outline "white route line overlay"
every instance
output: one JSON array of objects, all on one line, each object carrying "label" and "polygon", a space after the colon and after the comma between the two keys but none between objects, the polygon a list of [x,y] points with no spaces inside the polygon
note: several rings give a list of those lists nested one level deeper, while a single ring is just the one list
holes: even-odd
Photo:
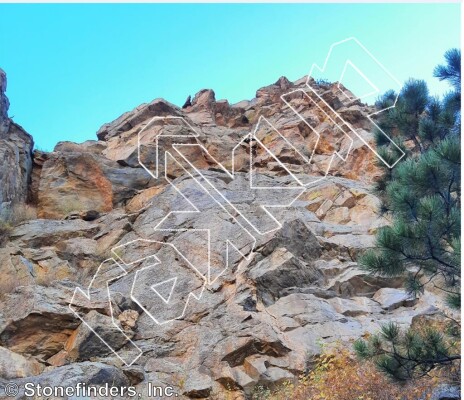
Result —
[{"label": "white route line overlay", "polygon": [[[127,271],[118,263],[113,258],[109,258],[101,263],[93,277],[85,293],[80,287],[76,287],[73,296],[69,305],[70,310],[94,333],[125,365],[130,366],[143,354],[142,351],[125,333],[115,321],[111,301],[111,296],[109,287],[109,283],[126,275],[127,275]],[[81,316],[77,310],[73,308],[76,296],[80,295],[84,296],[87,300],[91,301],[91,292],[92,286],[97,276],[105,263],[111,263],[117,265],[121,270],[121,274],[111,279],[106,282],[106,288],[111,317],[113,326],[125,336],[130,344],[136,349],[136,354],[131,359],[127,360],[120,355],[109,343],[103,339],[101,335],[92,328]]]},{"label": "white route line overlay", "polygon": [[[395,100],[391,106],[374,112],[366,116],[369,120],[390,142],[401,154],[394,163],[390,164],[366,141],[357,133],[355,129],[334,110],[330,106],[316,91],[310,84],[310,80],[316,70],[323,72],[328,68],[329,62],[334,49],[341,45],[351,42],[360,47],[381,69],[397,86],[397,88],[401,88],[401,84],[375,56],[355,37],[351,37],[335,43],[331,45],[329,52],[322,67],[314,63],[307,78],[306,85],[311,91],[315,95],[330,109],[331,113],[341,119],[354,135],[360,139],[377,157],[381,161],[389,168],[393,168],[405,155],[404,151],[378,126],[372,118],[372,116],[379,114],[387,110],[395,107],[399,96],[399,91],[396,92]],[[347,64],[351,65],[367,82],[375,91],[365,95],[360,98],[366,97],[372,94],[381,94],[379,90],[351,60],[347,58],[343,70],[339,79],[341,81],[345,73]],[[307,124],[303,117],[283,98],[284,94],[281,99]],[[332,120],[331,116],[325,114]],[[340,82],[337,85],[340,89]]]},{"label": "white route line overlay", "polygon": [[[319,179],[308,184],[301,182],[259,139],[256,134],[260,125],[265,122],[304,160],[310,164],[321,136],[290,103],[284,97],[299,91],[310,98],[304,90],[298,89],[282,95],[281,98],[292,110],[311,130],[318,137],[311,155],[309,159],[296,148],[264,117],[260,116],[257,124],[253,132],[248,134],[233,148],[231,156],[232,166],[231,172],[213,157],[204,146],[199,143],[193,145],[201,148],[230,178],[234,180],[235,170],[235,152],[246,138],[253,138],[297,183],[301,190],[291,201],[281,205],[259,205],[275,221],[278,227],[262,233],[216,188],[208,178],[198,169],[179,151],[179,147],[193,144],[173,143],[172,148],[190,167],[192,171],[187,171],[178,161],[171,152],[165,150],[165,174],[164,178],[186,201],[191,206],[191,210],[181,210],[171,211],[155,226],[154,230],[161,231],[206,231],[208,236],[208,271],[206,276],[200,273],[178,249],[171,243],[138,239],[115,247],[111,250],[115,257],[104,261],[97,270],[85,292],[77,286],[68,308],[125,364],[130,366],[142,355],[142,351],[120,328],[114,320],[109,283],[128,274],[123,265],[130,266],[151,257],[155,262],[136,271],[131,289],[131,299],[141,307],[155,323],[161,325],[183,317],[191,297],[199,301],[207,285],[212,285],[225,271],[228,267],[229,261],[229,246],[233,247],[244,259],[249,260],[257,239],[243,225],[243,220],[259,234],[265,234],[280,229],[283,225],[266,209],[273,207],[289,207],[305,191],[308,186],[325,178],[330,170],[333,159],[336,155],[344,162],[351,151],[353,140],[331,116],[336,117],[378,157],[388,168],[393,168],[396,164],[405,154],[386,133],[381,130],[371,117],[395,106],[398,98],[398,93],[392,106],[368,115],[367,118],[385,135],[402,155],[391,165],[378,154],[376,150],[365,141],[348,122],[343,119],[316,91],[309,83],[314,70],[325,71],[333,51],[336,47],[353,41],[393,80],[400,86],[399,82],[389,72],[356,38],[352,37],[332,44],[322,67],[314,63],[307,78],[306,85],[314,96],[323,102],[333,115],[327,114],[320,106],[316,104],[319,108],[351,141],[345,157],[335,151],[324,175]],[[178,253],[194,272],[204,279],[204,284],[199,295],[188,294],[182,315],[171,320],[160,322],[144,307],[134,295],[138,275],[142,271],[162,263],[155,254],[126,264],[118,254],[118,250],[137,241],[151,242],[170,246]],[[167,175],[167,164],[169,156],[175,162],[208,193],[219,206],[230,215],[237,224],[250,235],[252,243],[249,255],[243,253],[227,238],[227,247],[226,268],[215,279],[211,278],[210,254],[211,234],[210,229],[163,229],[159,228],[172,213],[199,213],[198,208],[181,192]],[[113,325],[127,338],[129,343],[136,349],[137,354],[128,362],[85,321],[73,307],[76,294],[80,294],[90,301],[92,285],[102,266],[106,262],[114,263],[122,270],[121,274],[106,281],[106,287],[112,321]],[[199,134],[183,117],[177,116],[153,117],[139,132],[137,149],[139,163],[154,179],[159,180],[158,138],[164,135],[156,135],[156,167],[154,172],[142,162],[140,151],[140,136],[154,121],[174,119],[181,120],[189,130],[189,135],[165,135],[169,137],[190,138],[198,138]],[[175,276],[162,282],[155,283],[149,287],[165,304],[169,304],[179,276]],[[349,64],[374,90],[358,99],[378,93],[379,89],[367,77],[351,60],[347,59],[343,67],[337,87],[346,95],[339,87]],[[280,187],[273,188],[254,186],[252,178],[253,166],[253,159],[252,150],[250,145],[250,189],[256,190],[265,189],[272,189],[279,190],[296,188]],[[174,282],[167,298],[163,297],[155,288],[167,282]],[[211,191],[220,197],[237,214],[240,221],[220,202],[215,198]],[[199,175],[211,187],[207,187],[198,179]]]}]

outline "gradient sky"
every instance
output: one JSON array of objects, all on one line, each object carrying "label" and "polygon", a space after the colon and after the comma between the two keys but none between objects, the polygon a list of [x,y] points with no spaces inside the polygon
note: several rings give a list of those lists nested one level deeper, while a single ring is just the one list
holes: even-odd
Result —
[{"label": "gradient sky", "polygon": [[293,81],[309,73],[312,63],[322,64],[331,44],[351,36],[357,37],[390,71],[402,83],[409,77],[426,79],[433,94],[443,94],[448,87],[431,76],[434,66],[443,61],[443,54],[447,49],[460,46],[460,4],[269,4],[203,4],[60,4],[0,4],[0,67],[7,72],[10,116],[34,136],[37,147],[50,151],[59,140],[83,141],[96,138],[95,133],[101,125],[142,103],[161,97],[181,106],[188,95],[193,95],[202,88],[213,88],[217,99],[226,98],[232,103],[252,98],[258,88],[273,83],[283,74]]}]

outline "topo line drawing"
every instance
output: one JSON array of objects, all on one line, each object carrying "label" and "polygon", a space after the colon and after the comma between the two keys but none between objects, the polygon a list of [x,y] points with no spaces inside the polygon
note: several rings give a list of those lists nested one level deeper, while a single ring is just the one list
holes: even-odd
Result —
[{"label": "topo line drawing", "polygon": [[[172,210],[153,227],[154,232],[165,234],[181,231],[195,236],[207,250],[207,260],[200,265],[189,259],[188,249],[182,249],[182,244],[156,240],[138,239],[113,248],[111,253],[115,256],[101,263],[86,292],[77,287],[69,305],[74,314],[126,365],[131,365],[141,356],[142,351],[124,332],[114,320],[110,284],[119,278],[133,275],[130,297],[151,319],[155,324],[162,325],[184,317],[191,299],[200,300],[206,288],[214,284],[228,270],[231,252],[236,252],[241,259],[249,259],[259,236],[269,234],[280,229],[283,224],[272,214],[273,209],[290,207],[311,185],[327,177],[335,158],[346,161],[352,150],[354,139],[361,140],[388,168],[393,168],[405,154],[376,124],[372,117],[395,106],[398,96],[391,107],[371,113],[367,117],[373,125],[383,133],[401,155],[390,164],[346,121],[321,97],[313,83],[315,73],[327,73],[332,70],[338,71],[339,80],[338,87],[350,100],[359,100],[381,94],[373,79],[369,78],[354,60],[361,55],[366,56],[378,73],[391,82],[393,87],[400,87],[400,83],[390,73],[356,38],[351,37],[331,45],[322,67],[313,64],[307,78],[304,89],[296,89],[282,95],[281,99],[309,128],[316,137],[315,145],[309,157],[299,150],[265,116],[260,116],[253,131],[244,136],[231,151],[230,158],[230,171],[208,151],[200,141],[201,135],[191,123],[181,116],[155,116],[142,127],[138,134],[137,152],[139,164],[155,181],[164,180],[184,201],[185,209]],[[312,107],[316,107],[342,134],[324,171],[324,175],[317,179],[307,180],[293,173],[265,144],[259,136],[260,129],[270,130],[307,165],[313,163],[315,151],[321,140],[321,133],[292,105],[291,100],[295,96],[303,99]],[[195,182],[195,188],[213,203],[217,212],[226,214],[237,228],[237,237],[216,237],[213,244],[211,231],[206,220],[203,228],[177,229],[171,222],[175,215],[204,212],[202,205],[194,202],[167,172],[175,167]],[[108,266],[114,266],[112,277],[104,282],[113,325],[128,340],[125,350],[113,349],[79,312],[79,307],[83,301],[91,302],[97,279]],[[247,151],[249,161],[248,186],[239,188],[257,201],[251,211],[243,209],[218,187],[214,180],[187,156],[193,150],[202,153],[217,170],[233,181],[237,175],[235,160],[240,152]],[[254,166],[255,153],[251,145],[245,150],[244,144],[251,141],[264,150],[275,163],[287,174],[289,181],[286,185],[273,187],[261,186],[256,177]],[[354,73],[372,90],[354,99],[343,90],[343,82],[348,73]],[[153,144],[150,129],[154,131],[155,158],[147,166],[141,147]],[[155,250],[139,257],[136,250],[130,250],[132,246],[154,246]],[[221,256],[219,262],[213,262],[211,255],[212,250]],[[134,253],[133,257],[120,256],[121,253]]]}]

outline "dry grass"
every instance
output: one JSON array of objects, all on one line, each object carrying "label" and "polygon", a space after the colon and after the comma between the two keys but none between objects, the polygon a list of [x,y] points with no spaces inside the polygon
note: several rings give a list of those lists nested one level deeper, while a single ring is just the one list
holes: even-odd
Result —
[{"label": "dry grass", "polygon": [[0,247],[6,241],[10,233],[13,228],[11,224],[6,221],[0,220]]},{"label": "dry grass", "polygon": [[68,198],[66,202],[62,204],[58,207],[58,211],[62,213],[65,216],[72,213],[76,212],[77,213],[84,211],[85,211],[86,207],[82,202],[77,199]]},{"label": "dry grass", "polygon": [[37,218],[37,211],[35,207],[31,205],[25,204],[18,204],[13,207],[11,213],[11,218],[10,220],[13,226],[19,225],[21,223],[27,221],[32,220]]},{"label": "dry grass", "polygon": [[16,204],[8,208],[0,209],[0,245],[2,245],[7,239],[12,229],[23,222],[37,218],[37,213],[36,208],[30,205],[24,204]]},{"label": "dry grass", "polygon": [[3,223],[7,223],[13,226],[19,225],[20,223],[37,218],[37,211],[35,207],[31,205],[19,203],[7,208],[0,209],[0,219]]},{"label": "dry grass", "polygon": [[430,398],[432,389],[438,384],[439,378],[429,377],[401,385],[389,379],[377,369],[372,362],[359,362],[356,357],[346,349],[335,348],[331,351],[327,351],[317,359],[316,365],[310,373],[301,377],[294,382],[288,382],[273,391],[263,387],[256,388],[252,400],[385,400],[426,400]]}]

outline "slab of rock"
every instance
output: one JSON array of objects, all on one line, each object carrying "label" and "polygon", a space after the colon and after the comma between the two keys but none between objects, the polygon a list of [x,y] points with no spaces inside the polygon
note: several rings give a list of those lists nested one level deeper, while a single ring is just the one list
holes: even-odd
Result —
[{"label": "slab of rock", "polygon": [[19,253],[17,247],[10,244],[4,248],[0,248],[0,261],[2,276],[0,283],[0,292],[4,294],[14,291],[16,287],[24,285],[30,285],[35,283],[35,272],[34,263],[23,256]]},{"label": "slab of rock", "polygon": [[103,315],[93,310],[85,315],[84,319],[95,331],[111,348],[107,347],[88,326],[82,323],[71,335],[67,341],[65,348],[68,360],[83,361],[88,360],[94,357],[99,357],[112,354],[112,349],[116,351],[125,345],[129,340],[129,335],[133,337],[133,332],[126,329],[126,336],[121,334],[121,331],[115,326],[111,317]]},{"label": "slab of rock", "polygon": [[192,370],[189,374],[184,385],[182,394],[190,398],[198,399],[199,398],[208,398],[212,390],[213,381],[210,376],[203,374],[197,370]]},{"label": "slab of rock", "polygon": [[384,287],[390,287],[397,288],[403,286],[403,280],[400,278],[385,278],[372,275],[362,270],[356,266],[351,267],[353,268],[348,268],[328,282],[327,288],[334,291],[342,297],[349,297],[362,295],[368,297],[372,297],[380,289]]},{"label": "slab of rock", "polygon": [[391,311],[400,307],[408,307],[412,306],[417,302],[417,298],[412,294],[403,289],[389,288],[381,288],[374,294],[373,299],[380,304],[382,308],[386,310]]},{"label": "slab of rock", "polygon": [[299,287],[308,286],[322,279],[322,274],[312,265],[300,260],[284,248],[277,248],[270,256],[257,263],[249,272],[249,277],[256,282],[256,287],[259,299],[267,306],[274,303],[282,294],[285,289],[291,287]]},{"label": "slab of rock", "polygon": [[62,241],[74,238],[91,238],[101,229],[98,225],[81,220],[41,220],[40,219],[26,222],[13,229],[9,237],[13,241],[17,240],[32,248],[36,247],[41,248],[56,245]]}]

